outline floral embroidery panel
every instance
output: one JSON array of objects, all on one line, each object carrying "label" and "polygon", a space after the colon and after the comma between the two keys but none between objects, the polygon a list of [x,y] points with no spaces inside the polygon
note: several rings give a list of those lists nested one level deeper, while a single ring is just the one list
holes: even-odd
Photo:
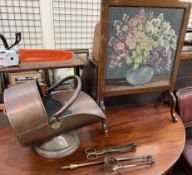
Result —
[{"label": "floral embroidery panel", "polygon": [[171,75],[172,69],[176,55],[177,45],[181,27],[183,15],[183,9],[161,8],[149,8],[127,7],[110,7],[109,14],[109,20],[107,40],[107,50],[106,73],[106,79],[120,78],[124,78],[127,70],[132,69],[136,69],[142,66],[148,66],[152,67],[156,75]]}]

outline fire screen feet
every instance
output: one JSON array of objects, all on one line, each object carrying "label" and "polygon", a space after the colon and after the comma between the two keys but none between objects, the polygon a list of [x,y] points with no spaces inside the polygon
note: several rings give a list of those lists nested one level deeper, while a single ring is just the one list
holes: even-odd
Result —
[{"label": "fire screen feet", "polygon": [[168,90],[162,93],[162,98],[161,102],[163,103],[166,102],[170,104],[170,111],[172,119],[173,122],[177,122],[176,114],[175,110],[176,104],[176,99],[172,91]]}]

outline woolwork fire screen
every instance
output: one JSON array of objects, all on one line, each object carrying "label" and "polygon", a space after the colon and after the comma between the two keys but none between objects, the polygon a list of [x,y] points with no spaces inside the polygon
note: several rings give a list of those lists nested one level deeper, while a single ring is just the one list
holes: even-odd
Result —
[{"label": "woolwork fire screen", "polygon": [[101,38],[100,57],[101,57],[99,73],[99,84],[98,88],[99,92],[99,100],[102,107],[104,104],[104,97],[137,93],[140,93],[156,91],[167,91],[173,102],[173,96],[172,92],[174,85],[179,63],[179,57],[181,52],[184,35],[187,25],[187,21],[189,16],[190,4],[186,3],[168,0],[167,3],[159,2],[152,2],[148,0],[144,2],[140,0],[130,1],[118,0],[120,1],[111,0],[107,0],[102,2],[101,29]]}]

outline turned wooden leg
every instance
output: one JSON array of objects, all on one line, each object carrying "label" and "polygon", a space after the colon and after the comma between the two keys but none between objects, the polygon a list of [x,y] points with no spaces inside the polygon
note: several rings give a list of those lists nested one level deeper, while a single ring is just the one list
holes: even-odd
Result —
[{"label": "turned wooden leg", "polygon": [[170,111],[172,119],[173,122],[177,122],[176,114],[175,110],[176,104],[176,99],[173,93],[174,92],[172,92],[168,90],[166,91],[162,94],[163,101],[165,102],[169,102],[170,106]]}]

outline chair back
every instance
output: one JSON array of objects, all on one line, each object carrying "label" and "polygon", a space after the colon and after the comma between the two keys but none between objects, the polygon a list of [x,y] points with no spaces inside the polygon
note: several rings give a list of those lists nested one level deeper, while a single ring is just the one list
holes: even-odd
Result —
[{"label": "chair back", "polygon": [[177,91],[176,96],[177,96],[178,104],[179,112],[180,116],[185,124],[191,122],[192,120],[192,87],[185,87],[187,88],[183,88]]}]

